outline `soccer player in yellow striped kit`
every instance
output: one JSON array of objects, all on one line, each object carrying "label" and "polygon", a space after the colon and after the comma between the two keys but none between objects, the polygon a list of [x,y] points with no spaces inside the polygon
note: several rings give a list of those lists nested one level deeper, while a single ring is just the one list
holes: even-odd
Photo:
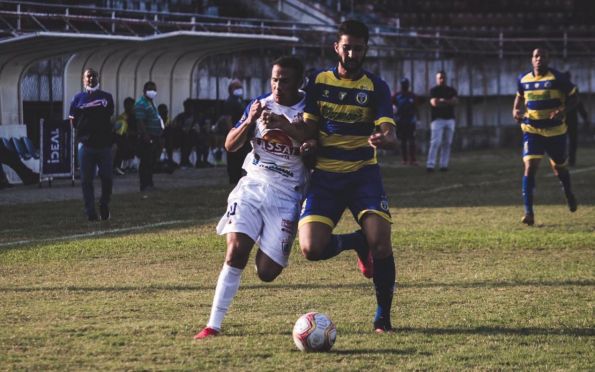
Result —
[{"label": "soccer player in yellow striped kit", "polygon": [[531,226],[535,223],[533,207],[533,192],[535,185],[535,175],[542,157],[547,153],[554,173],[559,179],[566,197],[569,210],[574,213],[577,209],[577,201],[572,191],[569,172],[567,168],[567,126],[565,120],[565,113],[577,104],[577,89],[569,80],[566,75],[548,66],[549,58],[548,51],[542,48],[536,48],[532,54],[532,70],[519,76],[517,83],[517,93],[513,108],[513,117],[520,123],[523,134],[523,152],[524,172],[522,184],[522,192],[524,201],[525,213],[521,223]]}]

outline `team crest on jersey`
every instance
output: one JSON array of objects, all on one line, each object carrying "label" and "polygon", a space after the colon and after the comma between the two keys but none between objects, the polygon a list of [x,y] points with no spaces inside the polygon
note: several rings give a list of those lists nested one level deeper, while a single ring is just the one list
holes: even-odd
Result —
[{"label": "team crest on jersey", "polygon": [[324,98],[328,98],[330,94],[329,90],[325,89],[325,91],[324,89],[322,95]]},{"label": "team crest on jersey", "polygon": [[363,92],[359,92],[356,96],[356,102],[361,105],[363,105],[368,101],[368,97],[367,93]]},{"label": "team crest on jersey", "polygon": [[339,92],[339,100],[342,100],[340,101],[344,100],[347,95],[347,92]]},{"label": "team crest on jersey", "polygon": [[530,88],[530,84],[526,83],[525,85],[525,89],[529,89]]},{"label": "team crest on jersey", "polygon": [[536,82],[534,85],[535,88],[539,88],[539,83]]}]

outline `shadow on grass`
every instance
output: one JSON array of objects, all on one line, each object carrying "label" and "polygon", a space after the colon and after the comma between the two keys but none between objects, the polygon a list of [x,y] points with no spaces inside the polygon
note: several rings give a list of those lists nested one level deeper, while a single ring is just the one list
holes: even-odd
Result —
[{"label": "shadow on grass", "polygon": [[[151,285],[96,287],[74,286],[17,287],[0,287],[0,292],[29,292],[52,291],[95,292],[116,292],[137,291],[141,292],[164,291],[193,291],[214,290],[215,283],[208,286],[194,285]],[[397,289],[418,288],[493,288],[510,287],[533,286],[555,287],[576,286],[585,286],[583,287],[595,286],[595,281],[591,280],[529,281],[504,281],[464,282],[442,283],[438,282],[434,283],[409,283],[397,284]],[[242,291],[249,290],[272,289],[295,290],[328,289],[364,289],[373,287],[371,282],[360,282],[362,283],[338,284],[298,283],[284,284],[247,284],[242,286]]]},{"label": "shadow on grass", "polygon": [[535,328],[523,327],[519,328],[493,327],[480,326],[472,328],[420,328],[406,327],[396,328],[396,334],[404,334],[415,333],[429,335],[510,335],[521,336],[544,335],[581,336],[595,336],[595,329],[591,328]]}]

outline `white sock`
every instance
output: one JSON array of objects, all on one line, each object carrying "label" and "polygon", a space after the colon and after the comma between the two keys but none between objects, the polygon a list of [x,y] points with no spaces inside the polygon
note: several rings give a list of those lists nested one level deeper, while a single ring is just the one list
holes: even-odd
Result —
[{"label": "white sock", "polygon": [[216,287],[215,293],[209,320],[207,324],[208,327],[220,330],[224,318],[233,299],[239,288],[241,276],[243,270],[232,267],[225,263],[220,273]]}]

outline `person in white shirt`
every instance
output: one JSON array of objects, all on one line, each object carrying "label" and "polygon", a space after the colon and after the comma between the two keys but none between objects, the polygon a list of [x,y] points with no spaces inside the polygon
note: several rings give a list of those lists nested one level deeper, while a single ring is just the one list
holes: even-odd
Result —
[{"label": "person in white shirt", "polygon": [[228,208],[217,227],[217,234],[226,235],[227,243],[226,258],[218,279],[209,320],[206,327],[193,337],[198,340],[220,334],[222,322],[232,300],[238,290],[242,272],[248,262],[250,251],[256,242],[259,246],[255,260],[258,277],[265,282],[272,282],[288,264],[288,259],[296,233],[301,202],[303,198],[309,174],[300,156],[301,144],[279,129],[267,129],[271,122],[295,123],[301,119],[305,102],[305,93],[299,89],[303,80],[304,67],[300,60],[294,57],[281,57],[273,62],[271,77],[271,92],[255,99],[246,108],[243,115],[226,137],[225,146],[227,152],[239,150],[248,140],[253,147],[242,165],[247,175],[242,177],[228,198]]}]

